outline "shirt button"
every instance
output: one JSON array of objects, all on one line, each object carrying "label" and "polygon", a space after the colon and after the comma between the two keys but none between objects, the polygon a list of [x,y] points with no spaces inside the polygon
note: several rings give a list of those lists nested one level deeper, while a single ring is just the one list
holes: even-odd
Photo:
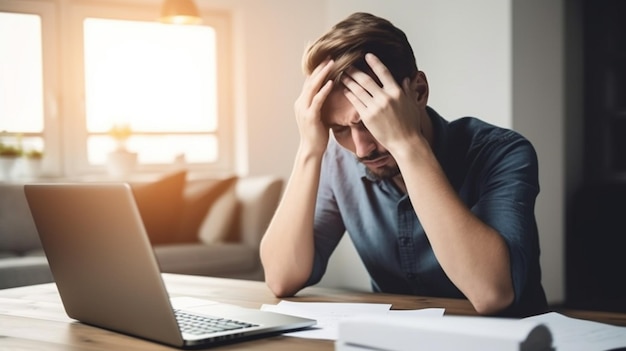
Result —
[{"label": "shirt button", "polygon": [[415,278],[415,274],[411,273],[407,273],[406,276],[407,279],[412,280]]},{"label": "shirt button", "polygon": [[405,237],[401,237],[400,242],[402,246],[407,246],[409,243],[409,238]]}]

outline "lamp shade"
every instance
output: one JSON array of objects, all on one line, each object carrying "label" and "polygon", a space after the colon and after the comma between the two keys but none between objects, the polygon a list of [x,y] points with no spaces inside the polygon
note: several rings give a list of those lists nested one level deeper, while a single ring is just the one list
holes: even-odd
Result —
[{"label": "lamp shade", "polygon": [[193,0],[165,0],[162,6],[161,12],[160,21],[164,23],[179,24],[200,24],[202,21],[198,9]]}]

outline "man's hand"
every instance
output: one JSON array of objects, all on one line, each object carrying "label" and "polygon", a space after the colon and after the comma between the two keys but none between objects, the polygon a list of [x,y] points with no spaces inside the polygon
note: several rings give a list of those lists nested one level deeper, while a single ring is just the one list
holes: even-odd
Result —
[{"label": "man's hand", "polygon": [[354,68],[348,69],[341,82],[346,86],[344,93],[360,115],[361,120],[376,140],[393,154],[396,148],[404,141],[414,137],[421,137],[420,115],[421,111],[417,89],[417,77],[403,79],[402,86],[398,85],[385,65],[374,55],[367,53],[365,57],[366,61],[381,82],[382,87],[377,84],[374,79],[367,74]]},{"label": "man's hand", "polygon": [[328,60],[321,63],[315,69],[305,80],[301,93],[294,105],[295,114],[301,138],[301,146],[305,151],[322,154],[325,151],[329,137],[329,130],[324,124],[321,119],[321,110],[325,100],[332,89],[332,81],[328,80],[324,83],[331,68],[334,63],[334,60]]},{"label": "man's hand", "polygon": [[260,246],[260,257],[263,265],[266,284],[277,297],[292,296],[304,286],[312,272],[315,252],[313,228],[316,202],[322,159],[328,143],[329,129],[322,121],[321,111],[325,101],[332,89],[333,83],[328,80],[328,75],[335,61],[329,60],[321,63],[306,79],[300,95],[294,104],[294,108],[301,139],[291,175],[287,184],[281,201],[265,233]]}]

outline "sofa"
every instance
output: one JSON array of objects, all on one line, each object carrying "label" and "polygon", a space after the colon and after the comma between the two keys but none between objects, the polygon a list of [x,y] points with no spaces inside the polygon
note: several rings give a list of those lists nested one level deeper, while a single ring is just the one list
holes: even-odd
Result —
[{"label": "sofa", "polygon": [[[263,273],[258,251],[261,238],[278,204],[283,186],[283,180],[273,175],[215,178],[192,176],[183,171],[163,176],[155,180],[130,181],[143,222],[162,272],[259,280],[263,280]],[[47,263],[24,193],[24,184],[17,182],[0,182],[0,289],[49,282],[54,280]]]}]

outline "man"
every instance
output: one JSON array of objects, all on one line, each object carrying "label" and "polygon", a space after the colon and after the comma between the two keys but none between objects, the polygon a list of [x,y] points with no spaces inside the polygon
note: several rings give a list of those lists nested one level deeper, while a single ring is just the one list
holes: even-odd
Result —
[{"label": "man", "polygon": [[536,153],[531,144],[516,132],[496,127],[469,116],[449,123],[427,105],[429,88],[425,74],[417,69],[413,52],[404,33],[386,20],[366,13],[355,13],[336,25],[306,50],[303,65],[307,76],[300,95],[295,104],[295,114],[301,137],[292,172],[280,204],[263,238],[260,251],[268,286],[276,296],[290,296],[322,279],[330,256],[345,231],[349,234],[370,276],[374,291],[444,297],[466,297],[478,313],[521,316],[544,312],[547,302],[541,284],[538,237],[533,204],[539,191]]}]

